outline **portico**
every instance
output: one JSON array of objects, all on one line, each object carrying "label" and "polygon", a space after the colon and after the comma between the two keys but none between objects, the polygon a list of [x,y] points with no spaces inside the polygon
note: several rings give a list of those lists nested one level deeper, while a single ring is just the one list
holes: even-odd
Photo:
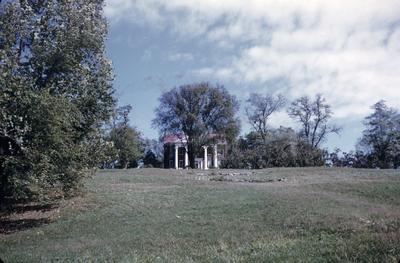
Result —
[{"label": "portico", "polygon": [[[172,169],[184,169],[189,167],[189,159],[186,141],[181,138],[177,136],[169,136],[164,138],[164,167]],[[225,153],[226,145],[224,142],[215,142],[217,143],[202,146],[201,150],[199,154],[195,156],[195,168],[207,170],[211,168],[219,168],[219,164]]]},{"label": "portico", "polygon": [[[212,145],[210,146],[203,146],[201,154],[195,158],[195,167],[201,169],[207,170],[210,168],[219,168],[218,158],[217,145]],[[177,143],[173,145],[174,152],[173,156],[173,166],[169,165],[169,168],[181,169],[189,167],[189,158],[186,146]],[[172,162],[168,162],[171,164]]]}]

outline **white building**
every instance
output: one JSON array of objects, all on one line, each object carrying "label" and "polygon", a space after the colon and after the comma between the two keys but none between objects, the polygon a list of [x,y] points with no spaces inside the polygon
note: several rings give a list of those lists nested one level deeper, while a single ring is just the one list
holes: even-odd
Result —
[{"label": "white building", "polygon": [[[189,167],[189,159],[187,151],[187,141],[182,136],[176,135],[168,135],[164,137],[164,168],[183,169]],[[225,140],[217,139],[216,136],[210,135],[210,140],[214,142],[203,146],[200,150],[200,154],[197,156],[195,156],[195,168],[201,169],[218,168],[226,153],[227,145]]]}]

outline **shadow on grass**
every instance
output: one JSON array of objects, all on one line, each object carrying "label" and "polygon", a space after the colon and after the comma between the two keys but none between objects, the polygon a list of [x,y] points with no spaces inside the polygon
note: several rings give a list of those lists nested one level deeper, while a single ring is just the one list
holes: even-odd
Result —
[{"label": "shadow on grass", "polygon": [[59,207],[58,203],[55,202],[51,203],[42,203],[32,202],[30,203],[22,203],[6,204],[0,207],[0,218],[2,217],[6,217],[12,214],[22,214],[32,212],[47,212],[55,209]]},{"label": "shadow on grass", "polygon": [[53,203],[44,204],[32,203],[27,204],[18,204],[8,208],[0,212],[0,234],[11,234],[20,231],[26,230],[44,225],[52,222],[51,218],[51,214],[54,209],[58,208],[58,205]]},{"label": "shadow on grass", "polygon": [[16,205],[12,207],[12,212],[20,214],[20,213],[33,212],[33,211],[38,212],[45,212],[50,211],[58,207],[58,205],[53,203],[49,203],[47,204],[28,204]]},{"label": "shadow on grass", "polygon": [[16,232],[25,230],[51,223],[51,219],[49,218],[39,218],[37,219],[0,219],[0,234],[11,234]]}]

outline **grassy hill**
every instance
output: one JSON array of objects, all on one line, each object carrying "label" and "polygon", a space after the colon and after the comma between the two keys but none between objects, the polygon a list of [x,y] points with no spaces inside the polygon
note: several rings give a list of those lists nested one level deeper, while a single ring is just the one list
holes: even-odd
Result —
[{"label": "grassy hill", "polygon": [[211,170],[206,172],[198,170],[184,171],[150,169],[114,171],[101,171],[93,178],[87,179],[87,195],[56,204],[41,206],[25,206],[12,215],[2,216],[0,223],[0,258],[6,262],[44,262],[48,261],[73,262],[269,262],[398,262],[400,258],[400,171],[310,168],[296,169],[284,168],[253,171],[243,171]]}]

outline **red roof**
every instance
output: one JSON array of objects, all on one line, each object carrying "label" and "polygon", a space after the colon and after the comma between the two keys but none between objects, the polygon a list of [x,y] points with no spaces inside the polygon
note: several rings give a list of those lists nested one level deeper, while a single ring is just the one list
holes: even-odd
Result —
[{"label": "red roof", "polygon": [[169,143],[180,142],[184,140],[186,139],[184,139],[182,134],[178,135],[173,134],[169,134],[169,135],[164,136],[163,141],[165,143]]},{"label": "red roof", "polygon": [[[181,141],[186,142],[186,139],[183,134],[169,134],[165,136],[164,135],[163,141],[164,143],[168,143],[183,142]],[[208,138],[211,139],[217,138],[220,136],[217,134],[210,134],[209,133]],[[223,138],[219,138],[220,139],[224,140]]]}]

